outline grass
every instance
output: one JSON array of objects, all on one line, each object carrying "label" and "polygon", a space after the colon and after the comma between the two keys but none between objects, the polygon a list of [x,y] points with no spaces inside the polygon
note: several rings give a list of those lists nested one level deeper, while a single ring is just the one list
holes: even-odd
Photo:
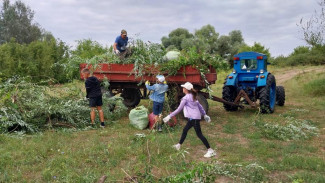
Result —
[{"label": "grass", "polygon": [[[324,113],[325,107],[325,96],[310,95],[304,88],[317,80],[325,80],[324,72],[317,74],[308,72],[299,75],[283,83],[286,91],[286,104],[282,107],[276,106],[276,113],[265,115],[257,115],[257,110],[248,108],[234,112],[226,112],[221,103],[209,101],[212,124],[202,122],[202,130],[213,148],[217,150],[218,156],[212,159],[206,159],[202,156],[207,151],[191,128],[180,152],[174,150],[170,147],[179,140],[185,121],[180,118],[180,125],[170,129],[170,133],[166,130],[162,133],[157,133],[146,130],[138,130],[129,125],[129,121],[127,116],[108,124],[107,128],[101,129],[69,130],[71,129],[51,130],[31,135],[21,134],[0,134],[0,182],[96,182],[102,175],[108,175],[107,182],[129,181],[150,182],[184,180],[189,177],[193,179],[201,178],[208,182],[213,174],[216,182],[258,182],[262,181],[275,182],[324,182],[325,178],[325,129]],[[271,124],[286,125],[283,120],[288,117],[301,121],[306,120],[310,124],[318,128],[318,134],[305,139],[291,139],[271,138],[265,135],[265,128],[254,125],[257,120]],[[220,97],[222,88],[223,80],[230,71],[218,73],[218,81],[212,88],[215,95]],[[290,68],[271,68],[271,72],[277,76]],[[142,100],[140,104],[150,108],[148,100]],[[146,137],[137,137],[137,133],[143,133]],[[278,131],[272,131],[271,135],[278,136]]]}]

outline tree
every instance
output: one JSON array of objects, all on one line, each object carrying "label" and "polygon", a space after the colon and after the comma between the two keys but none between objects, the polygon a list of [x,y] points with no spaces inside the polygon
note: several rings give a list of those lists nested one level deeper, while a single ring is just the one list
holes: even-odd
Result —
[{"label": "tree", "polygon": [[266,54],[268,58],[271,58],[271,55],[268,48],[265,48],[262,44],[255,42],[253,46],[243,45],[239,50],[239,52],[252,51],[265,54],[265,56]]},{"label": "tree", "polygon": [[301,18],[300,22],[300,26],[303,32],[305,41],[312,46],[324,46],[325,44],[325,0],[323,0],[319,2],[319,7],[320,5],[321,9],[320,11],[315,10],[315,12],[310,19],[305,22],[303,18]]},{"label": "tree", "polygon": [[183,49],[182,48],[181,46],[182,42],[184,39],[193,38],[193,36],[187,29],[183,28],[178,28],[169,33],[168,37],[165,36],[161,38],[162,44],[163,44],[165,48],[167,48],[172,45],[173,45],[179,50]]},{"label": "tree", "polygon": [[30,43],[41,38],[42,34],[42,30],[37,23],[33,23],[34,13],[31,9],[22,2],[18,1],[11,5],[9,0],[4,0],[2,6],[0,13],[0,44],[7,42],[9,42],[11,38],[15,38],[16,41],[21,44],[24,43]]},{"label": "tree", "polygon": [[89,59],[97,55],[100,55],[105,53],[109,50],[106,48],[105,48],[100,44],[96,41],[92,41],[91,39],[86,39],[82,40],[79,40],[76,48],[73,52],[72,50],[72,54],[80,57],[81,58],[85,58]]},{"label": "tree", "polygon": [[195,31],[195,36],[199,41],[200,39],[201,44],[205,44],[201,46],[205,48],[206,48],[209,53],[215,53],[217,50],[217,43],[219,35],[219,33],[216,33],[215,28],[209,24],[204,26],[200,29]]}]

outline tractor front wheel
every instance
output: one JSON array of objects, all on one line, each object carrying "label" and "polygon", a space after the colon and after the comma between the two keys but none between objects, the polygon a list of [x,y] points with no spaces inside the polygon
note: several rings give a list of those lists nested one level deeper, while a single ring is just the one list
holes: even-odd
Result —
[{"label": "tractor front wheel", "polygon": [[[237,88],[233,86],[225,86],[223,87],[222,98],[225,100],[229,102],[234,102],[235,98],[236,100],[237,94]],[[239,107],[226,104],[223,104],[225,110],[228,111],[236,111],[239,109],[237,108]]]},{"label": "tractor front wheel", "polygon": [[280,106],[283,106],[285,102],[285,90],[283,86],[277,86],[276,89],[276,104]]},{"label": "tractor front wheel", "polygon": [[276,86],[275,77],[271,74],[270,73],[267,77],[266,86],[260,88],[259,91],[259,95],[261,112],[264,113],[273,113],[276,101]]}]

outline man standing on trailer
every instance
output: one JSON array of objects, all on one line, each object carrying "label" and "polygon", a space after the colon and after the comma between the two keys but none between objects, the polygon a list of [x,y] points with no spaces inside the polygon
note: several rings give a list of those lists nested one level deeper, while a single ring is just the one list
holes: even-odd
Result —
[{"label": "man standing on trailer", "polygon": [[117,37],[114,44],[113,45],[114,53],[120,57],[120,59],[124,59],[126,56],[130,55],[131,52],[129,48],[127,48],[128,41],[127,32],[127,31],[123,29],[122,31],[121,29],[121,35]]}]

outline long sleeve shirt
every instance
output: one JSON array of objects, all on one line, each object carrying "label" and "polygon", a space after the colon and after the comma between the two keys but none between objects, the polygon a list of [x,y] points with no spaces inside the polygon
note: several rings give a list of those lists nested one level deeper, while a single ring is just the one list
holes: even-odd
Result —
[{"label": "long sleeve shirt", "polygon": [[91,98],[98,97],[102,95],[101,91],[100,82],[96,77],[92,76],[88,78],[87,78],[85,82],[85,86],[87,95],[86,96],[87,98]]},{"label": "long sleeve shirt", "polygon": [[164,84],[155,84],[151,86],[150,85],[146,85],[146,88],[149,90],[153,91],[153,92],[149,97],[151,100],[156,102],[163,103],[165,99],[165,93],[168,89],[168,85]]},{"label": "long sleeve shirt", "polygon": [[183,109],[184,116],[187,118],[192,119],[201,119],[202,114],[203,115],[206,115],[206,113],[204,109],[200,103],[196,99],[194,102],[193,97],[193,95],[189,93],[190,94],[186,94],[181,100],[180,104],[176,110],[170,114],[168,115],[171,117],[175,116],[176,115]]}]

